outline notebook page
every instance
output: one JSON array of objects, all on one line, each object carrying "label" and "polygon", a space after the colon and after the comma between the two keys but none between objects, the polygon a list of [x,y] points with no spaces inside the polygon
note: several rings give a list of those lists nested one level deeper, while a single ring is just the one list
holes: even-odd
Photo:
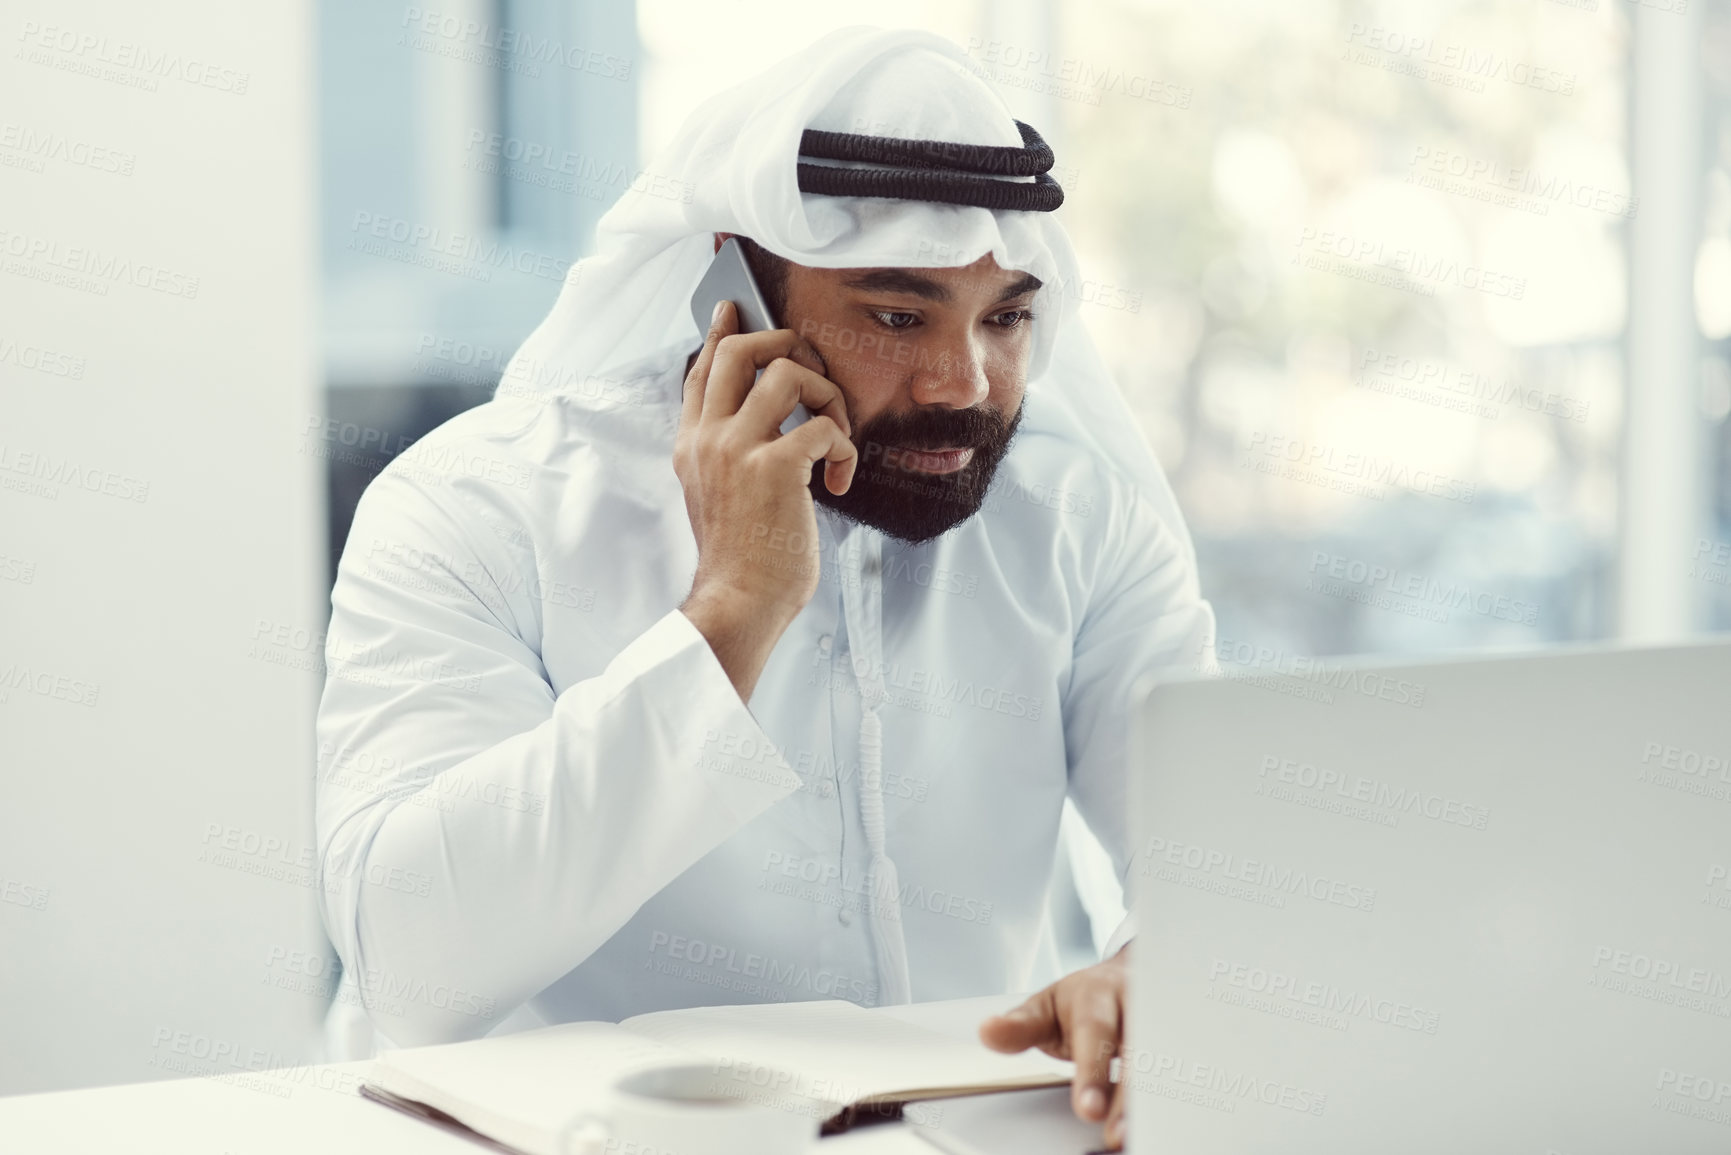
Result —
[{"label": "notebook page", "polygon": [[[622,1026],[643,1036],[705,1054],[753,1087],[843,1105],[860,1101],[914,1099],[1069,1082],[1073,1065],[1034,1051],[1004,1056],[973,1040],[954,1037],[919,1025],[917,1007],[900,1007],[896,1018],[840,999],[741,1005],[654,1012],[624,1020]],[[763,1069],[784,1073],[779,1080],[764,1080]],[[932,1003],[933,1014],[942,1014],[943,1003]]]},{"label": "notebook page", "polygon": [[600,1104],[609,1086],[625,1072],[647,1066],[705,1061],[703,1057],[607,1022],[579,1022],[467,1042],[387,1051],[376,1058],[365,1082],[397,1095],[434,1107],[493,1139],[531,1155],[555,1155],[558,1130],[581,1109]]}]

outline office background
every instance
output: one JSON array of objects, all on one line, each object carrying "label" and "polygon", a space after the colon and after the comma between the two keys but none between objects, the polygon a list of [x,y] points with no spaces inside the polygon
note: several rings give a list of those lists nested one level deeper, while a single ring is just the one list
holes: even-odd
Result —
[{"label": "office background", "polygon": [[[588,251],[596,221],[698,101],[841,23],[921,24],[952,37],[1013,109],[1052,141],[1086,280],[1072,288],[1189,518],[1227,669],[1290,675],[1334,654],[1421,655],[1609,639],[1658,640],[1731,627],[1731,120],[1731,4],[1721,0],[1504,0],[1442,4],[1291,0],[885,3],[545,0],[278,3],[255,12],[189,0],[150,6],[79,0],[10,11],[0,105],[0,783],[0,1094],[232,1070],[234,1054],[308,1061],[335,979],[310,892],[312,727],[330,579],[360,490],[430,427],[487,397],[505,362],[557,296],[560,266]],[[1110,927],[1119,896],[1085,834],[1072,825],[1054,925],[1073,966]]]}]

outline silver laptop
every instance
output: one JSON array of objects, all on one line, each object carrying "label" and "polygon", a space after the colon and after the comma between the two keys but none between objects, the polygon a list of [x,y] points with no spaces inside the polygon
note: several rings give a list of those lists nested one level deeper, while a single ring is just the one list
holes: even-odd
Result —
[{"label": "silver laptop", "polygon": [[1131,1082],[1128,1150],[1139,1153],[1459,1153],[1724,1155],[1731,1150],[1731,644],[1716,642],[1664,648],[1565,650],[1530,656],[1381,667],[1289,662],[1272,671],[1154,686],[1136,717],[1132,801],[1137,853],[1130,875],[1138,921],[1123,1077]]}]

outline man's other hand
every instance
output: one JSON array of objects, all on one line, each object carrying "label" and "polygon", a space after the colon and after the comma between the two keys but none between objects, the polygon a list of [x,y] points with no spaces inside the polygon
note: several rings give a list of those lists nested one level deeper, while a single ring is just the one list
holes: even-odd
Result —
[{"label": "man's other hand", "polygon": [[1125,1098],[1121,1085],[1110,1080],[1110,1059],[1119,1053],[1122,1043],[1129,944],[1109,960],[1072,973],[1052,984],[1007,1013],[986,1019],[979,1028],[981,1041],[1000,1052],[1017,1052],[1034,1045],[1053,1057],[1076,1062],[1071,1104],[1078,1117],[1088,1121],[1105,1121],[1104,1136],[1108,1149],[1122,1148]]}]

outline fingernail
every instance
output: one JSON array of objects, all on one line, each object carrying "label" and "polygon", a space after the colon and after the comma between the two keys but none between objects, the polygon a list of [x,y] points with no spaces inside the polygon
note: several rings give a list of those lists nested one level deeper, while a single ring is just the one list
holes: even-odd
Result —
[{"label": "fingernail", "polygon": [[1123,1123],[1122,1118],[1110,1120],[1105,1129],[1105,1137],[1109,1145],[1116,1146],[1121,1145],[1123,1138]]},{"label": "fingernail", "polygon": [[717,302],[712,312],[711,325],[717,324],[720,319],[725,300]]},{"label": "fingernail", "polygon": [[1097,1117],[1104,1112],[1106,1104],[1104,1092],[1099,1087],[1091,1086],[1084,1090],[1081,1099],[1082,1112],[1089,1118]]}]

